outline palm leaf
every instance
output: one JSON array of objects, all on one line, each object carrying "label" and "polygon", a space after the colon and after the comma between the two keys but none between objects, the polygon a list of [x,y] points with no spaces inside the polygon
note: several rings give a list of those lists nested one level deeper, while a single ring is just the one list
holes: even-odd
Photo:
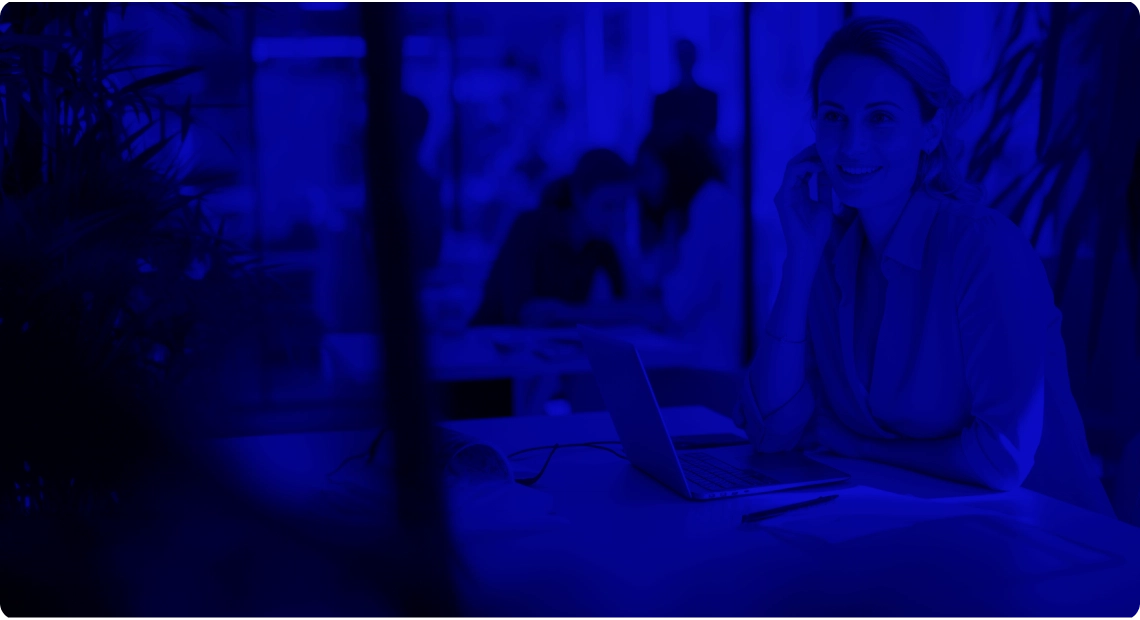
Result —
[{"label": "palm leaf", "polygon": [[967,175],[972,182],[977,183],[986,177],[1004,150],[1004,145],[1012,134],[1013,126],[1012,120],[1008,117],[1001,117],[993,120],[993,126],[1000,123],[1001,127],[990,126],[978,141],[968,167]]},{"label": "palm leaf", "polygon": [[1089,222],[1095,213],[1094,205],[1089,204],[1087,191],[1077,203],[1072,214],[1063,230],[1059,255],[1057,278],[1053,288],[1058,306],[1062,303],[1081,242],[1084,240]]},{"label": "palm leaf", "polygon": [[61,254],[69,249],[85,236],[89,235],[110,224],[121,219],[127,215],[123,210],[112,210],[110,211],[100,212],[73,222],[68,222],[53,242],[45,248],[45,254],[50,257]]},{"label": "palm leaf", "polygon": [[1009,219],[1020,225],[1026,211],[1029,205],[1037,195],[1037,194],[1052,171],[1052,168],[1041,166],[1037,170],[1033,180],[1031,184],[1018,200],[1008,214]]},{"label": "palm leaf", "polygon": [[184,77],[201,71],[204,68],[196,66],[188,66],[159,73],[138,80],[120,89],[119,94],[125,94],[132,93],[168,84]]},{"label": "palm leaf", "polygon": [[[1036,245],[1046,221],[1057,216],[1076,168],[1079,152],[1090,156],[1093,168],[1070,218],[1061,233],[1059,264],[1054,287],[1059,302],[1063,298],[1076,257],[1092,218],[1097,218],[1097,239],[1104,240],[1096,249],[1098,282],[1094,284],[1094,308],[1099,308],[1108,292],[1104,266],[1109,265],[1116,246],[1106,237],[1112,229],[1137,230],[1128,237],[1135,278],[1140,281],[1140,207],[1132,207],[1122,216],[1113,190],[1104,189],[1095,197],[1089,185],[1102,184],[1112,188],[1121,181],[1121,175],[1102,174],[1095,180],[1092,175],[1115,166],[1119,158],[1114,149],[1117,134],[1135,135],[1137,124],[1114,122],[1115,133],[1106,130],[1115,106],[1127,105],[1128,97],[1121,98],[1120,88],[1135,88],[1134,66],[1138,60],[1134,36],[1126,48],[1116,47],[1129,20],[1136,21],[1131,11],[1125,16],[1114,7],[1099,5],[1020,5],[1013,8],[1011,22],[994,72],[972,98],[994,96],[995,111],[973,150],[967,176],[976,183],[986,178],[1007,147],[1012,119],[1030,102],[1029,95],[1037,76],[1042,80],[1036,148],[1039,164],[1031,172],[1034,181],[1026,187],[1024,174],[1006,186],[992,206],[999,207],[1020,191],[1009,216],[1020,223],[1049,174],[1056,174],[1053,183],[1043,197],[1040,213],[1033,225],[1031,240]],[[1118,80],[1109,75],[1080,84],[1075,105],[1062,115],[1055,109],[1062,42],[1075,37],[1073,45],[1083,60],[1098,65],[1097,57],[1116,49],[1127,49],[1128,56],[1105,58],[1098,66],[1117,68],[1120,73]],[[1035,40],[1018,47],[1028,16],[1035,10],[1041,35]],[[1095,348],[1102,318],[1098,313],[1090,324],[1091,349]],[[1080,113],[1093,104],[1111,106],[1103,115]],[[1137,345],[1140,349],[1140,320]],[[1135,154],[1140,159],[1140,145]]]},{"label": "palm leaf", "polygon": [[188,95],[180,115],[181,126],[180,130],[181,140],[184,143],[189,132],[191,121],[191,96]]},{"label": "palm leaf", "polygon": [[10,34],[2,34],[0,38],[0,49],[8,49],[14,47],[29,47],[44,51],[51,51],[56,52],[64,50],[69,45],[75,46],[81,44],[81,40],[71,37],[40,35]]},{"label": "palm leaf", "polygon": [[1040,111],[1036,151],[1039,158],[1043,155],[1053,126],[1053,112],[1059,55],[1065,27],[1065,19],[1066,5],[1062,3],[1053,3],[1051,7],[1051,16],[1048,27],[1049,34],[1045,40],[1042,51],[1041,76],[1042,82]]},{"label": "palm leaf", "polygon": [[165,64],[146,64],[142,65],[135,65],[111,68],[106,70],[104,74],[105,77],[120,73],[129,72],[152,69],[169,69],[171,65]]},{"label": "palm leaf", "polygon": [[[44,369],[43,360],[71,360],[84,382],[100,376],[124,394],[159,385],[184,375],[179,345],[193,326],[223,339],[222,320],[262,283],[259,264],[241,265],[229,258],[245,256],[244,248],[224,239],[225,222],[214,223],[204,216],[200,198],[179,195],[180,179],[174,164],[157,163],[172,138],[188,139],[196,107],[190,99],[170,107],[154,92],[201,69],[140,66],[133,56],[139,37],[103,35],[107,6],[9,5],[0,16],[0,22],[15,24],[0,39],[0,77],[5,118],[0,156],[4,184],[0,193],[0,281],[2,310],[34,318],[36,337],[34,355]],[[144,251],[163,252],[176,263],[181,252],[204,250],[212,255],[215,275],[193,285],[193,299],[177,265],[140,275],[133,266]],[[149,286],[156,299],[153,312],[134,317],[120,329],[113,329],[114,319],[134,284]],[[158,342],[173,353],[158,384],[139,372],[145,360],[138,345]],[[180,120],[178,130],[158,136],[158,141],[131,158],[163,111]],[[201,27],[217,9],[190,6],[173,9]],[[100,301],[94,307],[80,302],[82,290],[99,290]],[[226,182],[221,175],[211,181],[204,173],[197,180],[202,188]],[[20,353],[0,347],[0,362],[12,362]],[[38,164],[45,152],[51,163],[41,175]],[[136,127],[123,122],[132,113],[142,122]],[[12,283],[25,291],[13,294]],[[135,73],[159,72],[139,78]]]},{"label": "palm leaf", "polygon": [[213,22],[202,14],[195,6],[184,3],[173,3],[174,8],[178,9],[196,26],[215,35],[223,42],[228,44],[230,41],[226,34]]},{"label": "palm leaf", "polygon": [[142,151],[139,155],[132,159],[132,164],[139,166],[144,166],[166,146],[171,141],[174,136],[170,135],[162,138],[155,144]]},{"label": "palm leaf", "polygon": [[1044,198],[1041,210],[1030,237],[1030,243],[1036,247],[1045,223],[1049,220],[1049,216],[1056,216],[1059,209],[1061,197],[1068,187],[1069,180],[1075,170],[1076,166],[1074,162],[1067,162],[1059,166],[1059,171],[1049,191]]},{"label": "palm leaf", "polygon": [[153,127],[155,123],[153,122],[148,123],[134,133],[126,137],[123,141],[121,147],[124,151],[128,151],[137,139],[143,135]]}]

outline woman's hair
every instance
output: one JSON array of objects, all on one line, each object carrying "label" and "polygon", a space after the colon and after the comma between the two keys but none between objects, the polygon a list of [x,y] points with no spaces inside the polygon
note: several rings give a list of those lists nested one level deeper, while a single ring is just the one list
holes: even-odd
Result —
[{"label": "woman's hair", "polygon": [[681,233],[687,229],[689,211],[693,199],[705,184],[713,180],[724,182],[724,172],[713,146],[709,140],[688,132],[678,131],[674,132],[653,132],[643,141],[638,150],[638,159],[649,157],[656,160],[663,166],[666,177],[663,205],[649,205],[641,201],[642,219],[659,229],[663,226],[666,218],[671,212],[681,215]]},{"label": "woman's hair", "polygon": [[619,154],[607,149],[593,149],[581,156],[570,178],[570,184],[574,194],[583,197],[589,196],[601,186],[627,183],[632,180],[632,171],[630,166]]},{"label": "woman's hair", "polygon": [[822,75],[831,62],[841,55],[859,55],[877,58],[893,68],[910,82],[918,98],[923,123],[931,121],[940,110],[944,114],[941,143],[929,154],[920,154],[919,168],[913,190],[922,189],[933,196],[971,202],[981,199],[981,189],[967,181],[957,164],[964,147],[957,134],[968,112],[963,94],[951,84],[948,66],[920,30],[907,22],[883,17],[859,17],[851,20],[831,36],[815,61],[810,84],[813,119],[817,113],[819,98],[819,83]]}]

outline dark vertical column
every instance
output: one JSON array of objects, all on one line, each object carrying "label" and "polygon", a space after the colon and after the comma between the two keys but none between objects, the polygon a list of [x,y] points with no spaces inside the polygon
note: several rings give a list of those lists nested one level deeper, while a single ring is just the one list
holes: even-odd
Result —
[{"label": "dark vertical column", "polygon": [[[256,117],[256,64],[253,58],[252,50],[253,42],[256,36],[256,5],[247,5],[244,16],[243,44],[247,94],[246,101],[250,175],[253,199],[253,248],[259,261],[264,261],[264,200],[261,182],[260,160],[258,147]],[[271,388],[270,375],[266,368],[270,346],[269,337],[264,327],[267,323],[265,303],[259,299],[256,312],[260,314],[257,353],[258,366],[256,370],[262,407],[269,405],[271,400]]]},{"label": "dark vertical column", "polygon": [[743,358],[745,366],[750,362],[754,347],[754,328],[755,310],[754,287],[754,239],[752,206],[753,196],[753,144],[752,52],[751,3],[745,2],[743,6],[743,73],[744,117],[742,194],[743,206],[743,243],[744,277],[743,288],[744,318]]},{"label": "dark vertical column", "polygon": [[251,5],[245,9],[243,39],[245,72],[247,92],[246,100],[248,140],[250,152],[250,177],[253,194],[254,227],[252,243],[259,259],[263,259],[263,206],[257,145],[255,97],[255,77],[256,65],[252,53],[253,41],[256,35],[256,7]]},{"label": "dark vertical column", "polygon": [[452,119],[452,130],[451,134],[452,150],[452,224],[455,230],[460,231],[464,230],[464,221],[462,209],[462,145],[460,107],[455,94],[455,86],[459,68],[458,34],[455,19],[455,2],[448,2],[446,8],[446,27],[449,44],[450,64],[449,87],[449,97]]},{"label": "dark vertical column", "polygon": [[366,147],[366,194],[373,233],[380,302],[379,314],[384,378],[381,404],[394,439],[398,511],[403,543],[386,561],[396,562],[401,583],[393,584],[402,604],[400,616],[457,616],[449,568],[450,550],[441,486],[432,461],[432,426],[425,375],[426,362],[418,309],[408,212],[415,205],[408,204],[400,183],[408,159],[402,156],[401,124],[397,114],[401,89],[402,40],[400,23],[401,5],[393,3],[366,3],[361,5],[363,32],[367,50],[364,65],[368,85]]},{"label": "dark vertical column", "polygon": [[845,23],[853,17],[854,7],[854,2],[843,2],[843,14]]}]

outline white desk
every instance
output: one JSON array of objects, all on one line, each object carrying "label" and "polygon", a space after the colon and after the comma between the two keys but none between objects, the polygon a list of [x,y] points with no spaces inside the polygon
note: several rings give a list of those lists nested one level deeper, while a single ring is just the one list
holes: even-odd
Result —
[{"label": "white desk", "polygon": [[[1022,489],[1009,493],[993,493],[871,463],[820,457],[825,462],[853,474],[852,482],[838,489],[803,490],[704,502],[688,502],[615,457],[597,449],[560,449],[534,491],[551,494],[555,516],[534,528],[495,532],[475,532],[458,537],[468,576],[461,583],[469,615],[573,616],[678,615],[712,616],[803,615],[1132,615],[1140,605],[1140,529]],[[373,433],[359,432],[223,439],[219,454],[297,454],[297,459],[242,459],[276,470],[245,475],[267,500],[303,504],[301,487],[320,488],[325,471],[369,442]],[[498,445],[505,453],[540,445],[617,439],[607,414],[581,414],[564,417],[507,418],[446,423],[451,427]],[[697,407],[665,411],[671,434],[732,430],[729,420]],[[838,500],[751,525],[740,526],[741,514],[837,491]],[[295,482],[269,487],[258,481],[284,479],[279,468],[286,468]],[[534,452],[535,469],[546,452]]]}]

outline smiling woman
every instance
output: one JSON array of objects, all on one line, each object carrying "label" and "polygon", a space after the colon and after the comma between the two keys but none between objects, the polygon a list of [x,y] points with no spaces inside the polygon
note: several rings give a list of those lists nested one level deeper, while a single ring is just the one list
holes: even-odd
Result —
[{"label": "smiling woman", "polygon": [[[833,35],[817,59],[812,76],[813,118],[817,141],[790,161],[775,201],[788,246],[783,282],[746,382],[739,418],[758,450],[768,452],[819,445],[846,456],[879,461],[936,476],[1003,490],[1026,487],[1108,515],[1113,512],[1093,469],[1079,413],[1071,395],[1057,309],[1042,263],[1021,233],[1005,216],[977,204],[978,190],[964,182],[956,166],[961,95],[951,82],[947,66],[918,29],[897,20],[859,17]],[[840,218],[832,215],[832,189],[846,210]],[[819,180],[818,200],[810,199],[807,182],[813,175]]]}]

